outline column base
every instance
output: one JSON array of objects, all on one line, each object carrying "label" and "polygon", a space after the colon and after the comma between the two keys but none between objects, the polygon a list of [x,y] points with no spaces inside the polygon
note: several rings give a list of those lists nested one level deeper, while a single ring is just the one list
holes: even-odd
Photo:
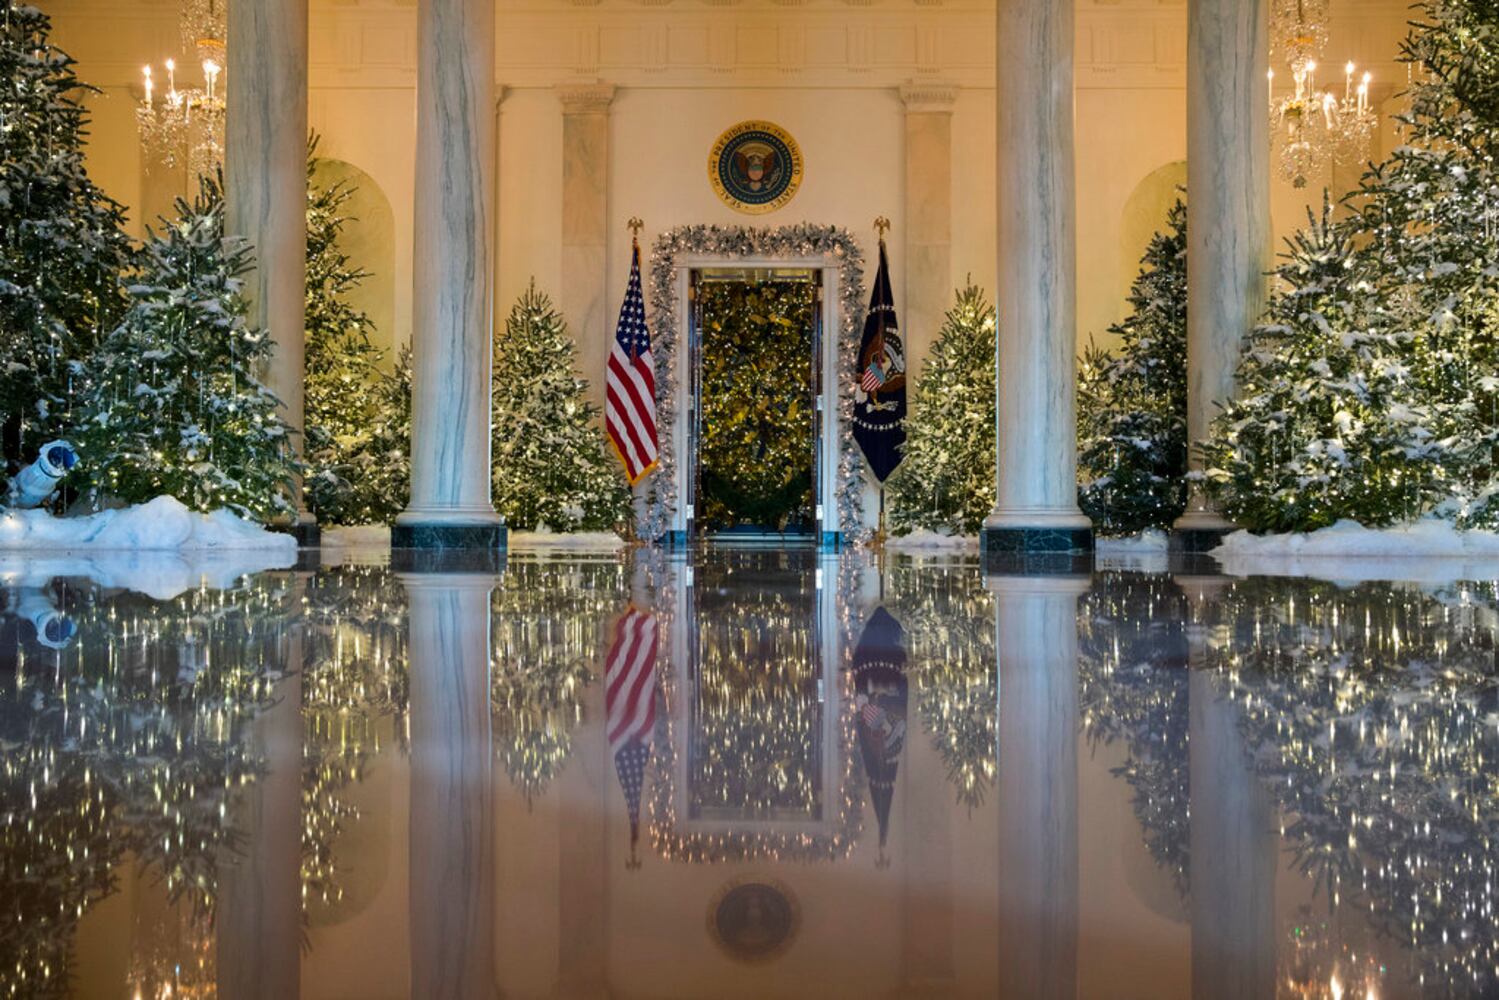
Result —
[{"label": "column base", "polygon": [[391,550],[492,551],[502,550],[506,547],[508,534],[506,526],[501,523],[442,523],[398,520],[391,528]]},{"label": "column base", "polygon": [[1201,555],[1209,553],[1219,545],[1226,536],[1239,529],[1215,511],[1208,509],[1189,510],[1176,521],[1169,536],[1169,550],[1172,554],[1189,555]]},{"label": "column base", "polygon": [[303,521],[289,527],[289,531],[297,541],[299,548],[309,549],[318,548],[321,542],[321,527],[314,521]]},{"label": "column base", "polygon": [[986,573],[1024,575],[1071,575],[1091,573],[1093,566],[1094,536],[1091,528],[1054,526],[1032,527],[1007,525],[983,527],[980,537],[980,549]]}]

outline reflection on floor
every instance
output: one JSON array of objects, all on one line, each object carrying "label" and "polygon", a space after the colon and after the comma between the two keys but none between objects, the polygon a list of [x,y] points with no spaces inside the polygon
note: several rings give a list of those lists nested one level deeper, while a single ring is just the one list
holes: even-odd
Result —
[{"label": "reflection on floor", "polygon": [[543,997],[1002,996],[1007,997],[1470,996],[1498,991],[1492,844],[1499,825],[1499,589],[1493,583],[1401,584],[1110,572],[1090,576],[988,577],[971,561],[824,557],[812,552],[730,548],[680,556],[511,558],[500,574],[396,574],[374,559],[152,595],[39,567],[5,577],[0,653],[0,994],[10,996]]}]

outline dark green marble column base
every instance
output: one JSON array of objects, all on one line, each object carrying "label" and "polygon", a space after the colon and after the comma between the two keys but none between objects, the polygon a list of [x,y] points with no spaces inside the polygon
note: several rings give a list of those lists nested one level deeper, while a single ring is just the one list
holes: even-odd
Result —
[{"label": "dark green marble column base", "polygon": [[321,540],[321,529],[319,525],[315,523],[300,523],[290,528],[290,533],[295,537],[300,548],[316,548],[320,546]]},{"label": "dark green marble column base", "polygon": [[1191,555],[1200,555],[1207,554],[1220,545],[1224,538],[1237,529],[1231,528],[1209,528],[1173,529],[1169,536],[1169,550],[1172,554]]},{"label": "dark green marble column base", "polygon": [[980,539],[980,547],[986,573],[1030,575],[1068,575],[1091,572],[1093,567],[1094,537],[1092,530],[1087,528],[1007,528],[983,528]]},{"label": "dark green marble column base", "polygon": [[507,528],[502,524],[443,524],[397,523],[391,529],[391,550],[456,550],[491,551],[505,549],[507,541]]}]

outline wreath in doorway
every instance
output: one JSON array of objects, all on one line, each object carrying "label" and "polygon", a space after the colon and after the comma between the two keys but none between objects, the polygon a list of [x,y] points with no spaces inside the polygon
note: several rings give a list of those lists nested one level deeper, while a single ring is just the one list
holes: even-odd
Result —
[{"label": "wreath in doorway", "polygon": [[[838,382],[855,369],[864,316],[863,254],[854,235],[842,227],[803,224],[775,228],[733,227],[694,225],[675,228],[660,235],[653,245],[651,261],[653,350],[657,371],[657,399],[660,466],[649,482],[644,516],[637,524],[642,539],[658,540],[666,535],[679,500],[677,496],[673,416],[678,384],[678,345],[683,328],[677,296],[683,257],[709,257],[729,263],[744,257],[802,262],[818,259],[839,269],[838,369],[826,376]],[[847,542],[865,541],[870,533],[863,520],[863,460],[852,434],[852,394],[839,392],[837,414],[838,439],[837,526]]]}]

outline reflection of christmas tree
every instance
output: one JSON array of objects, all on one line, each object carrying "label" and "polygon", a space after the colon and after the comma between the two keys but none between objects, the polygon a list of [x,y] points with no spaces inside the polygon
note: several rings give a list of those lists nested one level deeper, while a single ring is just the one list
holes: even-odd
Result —
[{"label": "reflection of christmas tree", "polygon": [[608,622],[624,607],[629,596],[625,565],[613,560],[575,561],[563,564],[512,558],[492,597],[492,703],[497,754],[513,783],[530,800],[542,794],[571,754],[573,730],[582,722],[582,694],[595,678],[591,666],[608,648]]},{"label": "reflection of christmas tree", "polygon": [[1127,760],[1112,773],[1125,779],[1133,791],[1132,804],[1152,858],[1171,873],[1179,892],[1186,895],[1189,877],[1188,671],[1185,634],[1186,600],[1169,577],[1132,574],[1104,574],[1080,604],[1080,704],[1086,733],[1094,743],[1124,742]]},{"label": "reflection of christmas tree", "polygon": [[1493,847],[1499,832],[1499,774],[1495,770],[1495,708],[1499,698],[1493,595],[1459,587],[1438,599],[1415,590],[1372,584],[1347,590],[1309,580],[1255,580],[1235,584],[1219,601],[1220,635],[1208,653],[1228,696],[1239,705],[1247,745],[1287,819],[1283,835],[1295,846],[1301,869],[1321,886],[1332,909],[1365,913],[1372,925],[1409,948],[1409,960],[1429,995],[1486,995],[1499,989],[1499,942],[1491,924],[1495,901]]},{"label": "reflection of christmas tree", "polygon": [[279,670],[279,615],[284,594],[274,582],[232,593],[195,590],[163,603],[131,595],[113,596],[97,588],[66,591],[67,611],[78,627],[78,640],[64,650],[42,650],[7,633],[0,649],[0,743],[7,747],[0,769],[0,977],[0,994],[41,995],[66,992],[73,929],[88,907],[114,890],[113,871],[128,855],[161,878],[168,899],[181,902],[192,913],[207,914],[217,889],[217,862],[237,841],[223,814],[229,790],[255,778],[259,766],[240,740],[246,724],[270,702],[270,671]]},{"label": "reflection of christmas tree", "polygon": [[[852,682],[846,674],[839,699],[823,701],[813,573],[798,553],[741,551],[723,553],[694,567],[696,612],[689,634],[696,634],[695,665],[683,690],[669,671],[660,676],[668,710],[658,715],[658,731],[653,742],[656,778],[651,806],[653,844],[664,857],[682,860],[707,861],[761,858],[812,860],[841,858],[851,851],[861,827],[863,783],[855,743]],[[830,748],[824,736],[828,704],[840,704],[844,713],[835,723],[839,745]],[[826,788],[824,770],[827,755],[836,754],[838,789]],[[686,755],[686,788],[677,790],[677,754]],[[685,720],[686,732],[676,731],[675,717]]]},{"label": "reflection of christmas tree", "polygon": [[995,613],[993,601],[982,580],[969,566],[933,566],[903,561],[889,571],[886,600],[905,628],[909,664],[908,673],[915,684],[917,713],[947,767],[949,781],[955,788],[958,801],[971,809],[981,804],[995,779],[997,759],[996,717],[999,697],[995,651]]}]

